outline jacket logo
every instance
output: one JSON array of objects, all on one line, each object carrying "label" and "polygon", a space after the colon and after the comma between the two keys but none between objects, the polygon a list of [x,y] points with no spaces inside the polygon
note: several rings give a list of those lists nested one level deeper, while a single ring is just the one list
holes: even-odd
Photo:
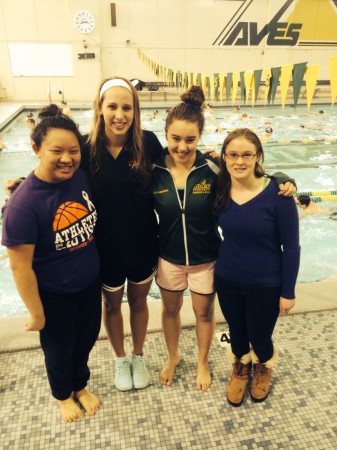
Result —
[{"label": "jacket logo", "polygon": [[211,184],[206,183],[206,180],[205,180],[201,182],[203,183],[196,184],[193,189],[192,193],[195,194],[206,194],[211,192]]}]

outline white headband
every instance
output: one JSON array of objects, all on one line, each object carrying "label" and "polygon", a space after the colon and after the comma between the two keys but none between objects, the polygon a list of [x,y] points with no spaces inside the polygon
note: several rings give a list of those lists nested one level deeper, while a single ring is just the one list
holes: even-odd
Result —
[{"label": "white headband", "polygon": [[128,83],[125,81],[121,79],[113,79],[106,81],[101,88],[100,93],[100,100],[106,91],[107,90],[112,87],[123,87],[127,89],[131,92],[133,92],[132,91]]}]

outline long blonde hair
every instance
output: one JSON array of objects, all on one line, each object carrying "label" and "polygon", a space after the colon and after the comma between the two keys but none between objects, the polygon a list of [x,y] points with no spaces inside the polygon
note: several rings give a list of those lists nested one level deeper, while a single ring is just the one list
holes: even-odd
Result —
[{"label": "long blonde hair", "polygon": [[150,177],[150,171],[149,164],[144,156],[143,141],[143,134],[141,129],[140,106],[137,92],[133,85],[126,79],[121,77],[112,77],[103,80],[100,84],[94,102],[94,112],[91,130],[89,133],[87,142],[90,146],[90,171],[91,177],[94,183],[97,175],[101,168],[103,159],[103,154],[108,144],[108,140],[105,131],[105,125],[103,117],[101,114],[101,109],[105,93],[101,94],[101,88],[108,80],[123,80],[130,88],[133,97],[134,109],[134,116],[132,124],[129,131],[126,144],[130,150],[131,154],[131,160],[130,164],[132,177],[140,182],[141,186],[146,190]]}]

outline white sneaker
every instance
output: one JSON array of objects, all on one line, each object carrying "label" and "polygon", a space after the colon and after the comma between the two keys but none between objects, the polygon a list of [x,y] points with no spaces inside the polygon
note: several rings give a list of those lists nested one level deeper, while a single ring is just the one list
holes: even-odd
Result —
[{"label": "white sneaker", "polygon": [[115,369],[115,378],[114,380],[116,388],[121,391],[127,391],[132,389],[132,385],[131,366],[129,361],[127,357],[118,357],[116,358]]},{"label": "white sneaker", "polygon": [[150,382],[150,375],[147,369],[146,365],[145,360],[142,356],[138,355],[132,355],[132,372],[133,384],[136,389],[142,389],[148,386],[149,382]]}]

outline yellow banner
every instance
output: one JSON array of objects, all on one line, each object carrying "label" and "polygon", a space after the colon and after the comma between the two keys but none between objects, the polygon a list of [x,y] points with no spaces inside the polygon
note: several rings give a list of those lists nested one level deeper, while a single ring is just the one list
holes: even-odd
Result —
[{"label": "yellow banner", "polygon": [[268,100],[268,96],[270,88],[270,81],[272,74],[271,69],[269,68],[263,70],[263,74],[265,78],[265,84],[264,101],[264,105],[266,105]]},{"label": "yellow banner", "polygon": [[289,85],[291,80],[292,74],[293,65],[291,64],[292,65],[282,66],[281,69],[280,81],[281,97],[282,107],[284,110],[285,103],[287,96]]},{"label": "yellow banner", "polygon": [[309,111],[311,103],[311,102],[314,95],[318,74],[320,69],[320,65],[317,65],[313,66],[307,66],[306,72],[305,75],[306,82],[307,100],[307,105]]},{"label": "yellow banner", "polygon": [[214,101],[215,89],[215,82],[214,77],[213,75],[209,77],[210,87],[210,91],[212,103]]},{"label": "yellow banner", "polygon": [[206,93],[206,75],[204,74],[202,74],[202,88],[204,92],[205,95]]},{"label": "yellow banner", "polygon": [[330,81],[331,89],[332,105],[333,107],[337,94],[337,56],[334,56],[329,58],[330,68]]}]

